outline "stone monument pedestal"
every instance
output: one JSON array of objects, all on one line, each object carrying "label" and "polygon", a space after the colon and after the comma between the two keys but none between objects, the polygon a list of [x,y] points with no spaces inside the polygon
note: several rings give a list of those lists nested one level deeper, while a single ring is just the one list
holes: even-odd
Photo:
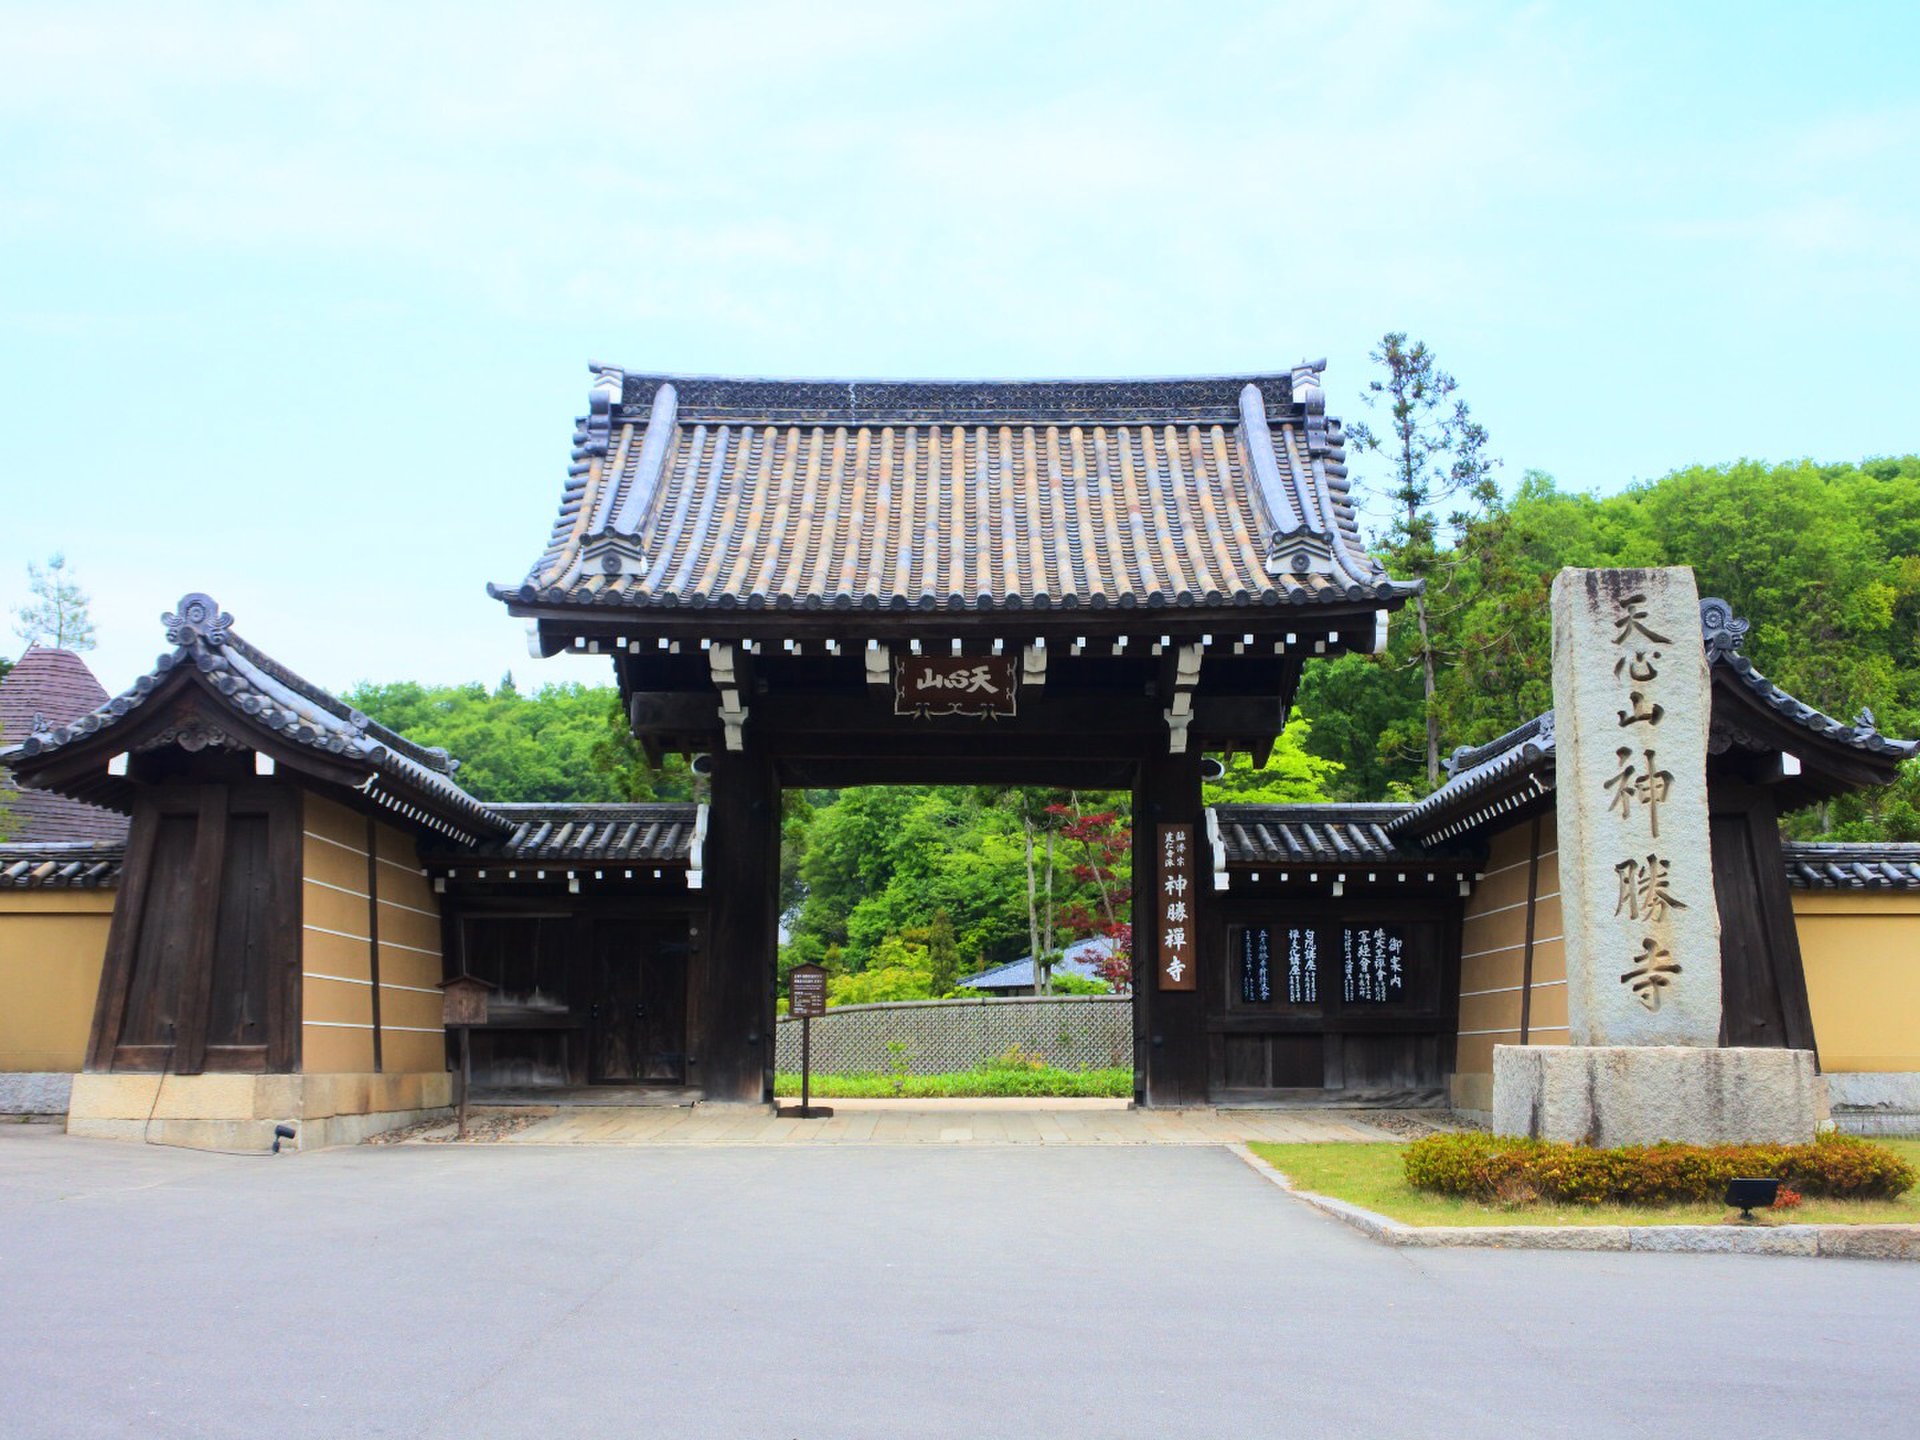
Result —
[{"label": "stone monument pedestal", "polygon": [[1493,1063],[1493,1129],[1496,1134],[1605,1146],[1652,1144],[1663,1140],[1699,1144],[1809,1142],[1828,1116],[1826,1088],[1811,1052],[1771,1048],[1717,1048],[1678,1046],[1501,1046],[1495,1047]]}]

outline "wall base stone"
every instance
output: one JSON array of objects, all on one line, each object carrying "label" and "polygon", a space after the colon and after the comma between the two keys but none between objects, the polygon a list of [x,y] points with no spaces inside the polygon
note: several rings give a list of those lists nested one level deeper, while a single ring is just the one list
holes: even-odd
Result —
[{"label": "wall base stone", "polygon": [[1466,1114],[1480,1116],[1491,1116],[1493,1080],[1491,1073],[1457,1072],[1450,1077],[1449,1098],[1452,1109]]},{"label": "wall base stone", "polygon": [[0,1072],[0,1116],[59,1116],[67,1113],[73,1076],[65,1072]]},{"label": "wall base stone", "polygon": [[1860,1135],[1920,1135],[1920,1072],[1827,1072],[1826,1079],[1835,1126],[1844,1132]]},{"label": "wall base stone", "polygon": [[1826,1094],[1811,1052],[1769,1048],[1498,1046],[1494,1050],[1493,1131],[1499,1134],[1605,1146],[1647,1144],[1668,1141],[1698,1144],[1749,1143],[1802,1143],[1812,1140],[1828,1113]]},{"label": "wall base stone", "polygon": [[377,1133],[450,1113],[452,1077],[446,1073],[271,1075],[208,1074],[189,1076],[121,1072],[74,1075],[68,1110],[67,1133],[84,1137],[142,1141],[204,1149],[269,1150],[275,1124],[292,1123],[299,1134],[286,1148],[309,1149],[356,1143]]}]

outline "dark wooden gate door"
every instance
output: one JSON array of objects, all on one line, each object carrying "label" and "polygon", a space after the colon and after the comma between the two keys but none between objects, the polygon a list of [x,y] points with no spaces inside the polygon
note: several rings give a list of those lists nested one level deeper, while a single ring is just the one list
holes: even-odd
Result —
[{"label": "dark wooden gate door", "polygon": [[593,924],[594,995],[592,1017],[590,1079],[600,1083],[643,1082],[685,1083],[686,970],[689,945],[685,928],[611,920]]},{"label": "dark wooden gate door", "polygon": [[1723,1007],[1721,1043],[1729,1046],[1816,1049],[1805,980],[1772,799],[1751,788],[1724,781],[1712,789],[1710,822],[1713,872],[1721,929]]}]

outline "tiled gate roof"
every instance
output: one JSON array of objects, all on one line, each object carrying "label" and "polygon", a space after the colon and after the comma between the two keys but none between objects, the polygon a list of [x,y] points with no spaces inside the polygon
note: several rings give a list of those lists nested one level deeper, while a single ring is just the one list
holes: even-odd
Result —
[{"label": "tiled gate roof", "polygon": [[1325,417],[1317,365],[1281,375],[1230,379],[1106,382],[807,382],[640,376],[598,366],[591,414],[579,423],[570,478],[550,544],[522,583],[491,587],[497,597],[522,604],[967,611],[1093,607],[1185,607],[1394,599],[1417,587],[1390,579],[1365,552],[1349,499],[1340,423]]}]

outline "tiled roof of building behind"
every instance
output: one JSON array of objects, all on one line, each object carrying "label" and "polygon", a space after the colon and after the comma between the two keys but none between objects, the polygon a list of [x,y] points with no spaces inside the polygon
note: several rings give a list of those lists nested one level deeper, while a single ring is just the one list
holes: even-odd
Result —
[{"label": "tiled roof of building behind", "polygon": [[[1095,936],[1066,945],[1052,968],[1054,975],[1065,974],[1088,980],[1099,979],[1098,965],[1112,954],[1114,942],[1104,936]],[[959,981],[957,988],[983,990],[1031,990],[1035,982],[1034,957],[1026,956],[999,965]]]},{"label": "tiled roof of building behind", "polygon": [[[25,739],[37,723],[56,725],[72,721],[108,700],[107,693],[80,655],[64,649],[30,646],[0,683],[0,751]],[[117,813],[49,792],[19,789],[0,767],[0,825],[15,842],[80,842],[124,840],[128,821]]]},{"label": "tiled roof of building behind", "polygon": [[117,887],[125,856],[124,842],[56,843],[37,844],[13,843],[0,844],[0,889],[47,888],[91,889]]},{"label": "tiled roof of building behind", "polygon": [[1388,827],[1408,810],[1400,804],[1300,804],[1276,806],[1214,806],[1228,865],[1243,867],[1272,867],[1345,864],[1428,865],[1445,861],[1449,869],[1477,860],[1479,851],[1473,846],[1425,846],[1395,839]]},{"label": "tiled roof of building behind", "polygon": [[0,746],[19,742],[31,731],[36,715],[50,724],[65,724],[107,701],[108,694],[80,655],[69,650],[31,645],[0,682]]},{"label": "tiled roof of building behind", "polygon": [[1875,843],[1785,842],[1782,846],[1789,884],[1800,889],[1875,889],[1920,890],[1920,843]]},{"label": "tiled roof of building behind", "polygon": [[1365,551],[1349,499],[1341,427],[1325,416],[1317,366],[1298,366],[1290,374],[1237,379],[1117,382],[807,382],[640,376],[598,366],[591,413],[578,424],[571,475],[549,546],[522,583],[491,588],[512,603],[666,607],[965,610],[1246,605],[1394,599],[1418,587],[1390,580]]}]

